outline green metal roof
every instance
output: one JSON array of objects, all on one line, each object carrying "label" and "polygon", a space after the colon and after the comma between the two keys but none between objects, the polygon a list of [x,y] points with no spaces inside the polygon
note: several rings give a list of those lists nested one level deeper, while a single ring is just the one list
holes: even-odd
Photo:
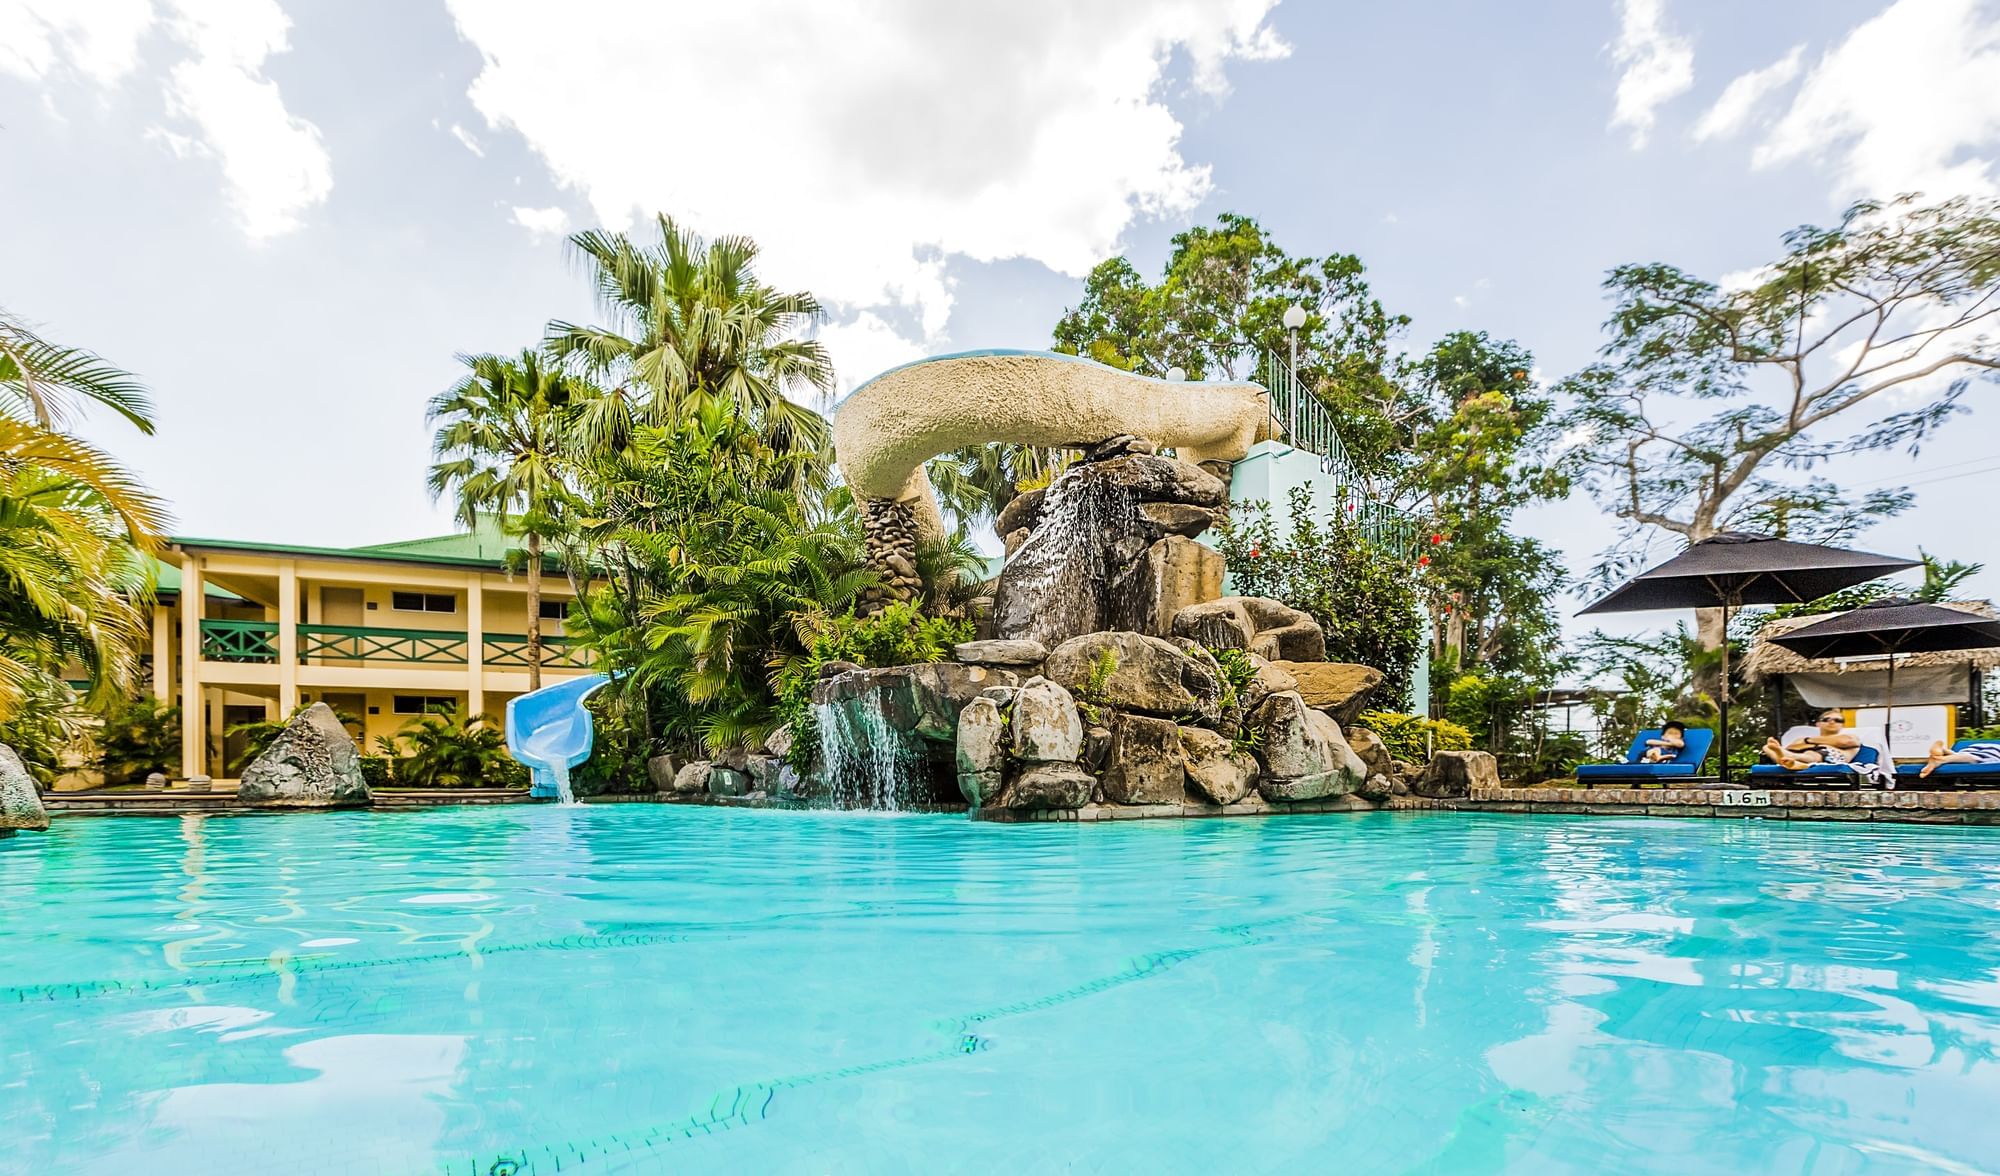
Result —
[{"label": "green metal roof", "polygon": [[[182,576],[180,566],[157,559],[153,559],[155,584],[158,594],[178,594],[181,588]],[[204,596],[224,599],[241,599],[238,595],[215,585],[204,583]]]},{"label": "green metal roof", "polygon": [[[518,549],[521,541],[505,536],[496,522],[483,516],[473,531],[389,543],[343,548],[175,536],[169,541],[174,548],[248,552],[261,554],[467,567],[503,568],[507,551]],[[555,567],[554,559],[545,558],[545,565]]]}]

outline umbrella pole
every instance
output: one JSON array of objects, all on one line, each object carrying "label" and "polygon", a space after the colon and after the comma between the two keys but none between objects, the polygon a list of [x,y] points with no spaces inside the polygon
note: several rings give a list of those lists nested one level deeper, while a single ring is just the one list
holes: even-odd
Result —
[{"label": "umbrella pole", "polygon": [[1729,637],[1728,633],[1730,608],[1728,598],[1725,594],[1722,606],[1721,659],[1721,680],[1719,698],[1719,727],[1720,758],[1718,768],[1719,780],[1725,785],[1730,782],[1730,744],[1728,719],[1730,695]]},{"label": "umbrella pole", "polygon": [[1896,654],[1892,651],[1889,657],[1885,695],[1885,718],[1884,741],[1889,753],[1890,763],[1888,767],[1891,772],[1895,771],[1895,756],[1893,743],[1894,695],[1894,678],[1896,666]]}]

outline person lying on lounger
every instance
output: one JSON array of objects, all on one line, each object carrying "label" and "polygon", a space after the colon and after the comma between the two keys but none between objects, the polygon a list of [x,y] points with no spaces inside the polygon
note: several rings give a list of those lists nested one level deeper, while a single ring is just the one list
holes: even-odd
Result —
[{"label": "person lying on lounger", "polygon": [[1946,764],[1976,764],[2000,767],[2000,742],[1973,742],[1954,752],[1943,740],[1934,743],[1926,758],[1926,765],[1918,772],[1919,777],[1928,777],[1940,766]]},{"label": "person lying on lounger", "polygon": [[1684,723],[1676,721],[1670,721],[1664,724],[1660,736],[1646,740],[1645,750],[1641,753],[1636,762],[1648,764],[1673,762],[1686,747]]},{"label": "person lying on lounger", "polygon": [[1851,731],[1846,730],[1841,712],[1828,710],[1822,713],[1817,720],[1818,732],[1785,746],[1775,737],[1768,740],[1762,749],[1763,755],[1789,771],[1796,771],[1819,764],[1847,764],[1862,745],[1859,737]]}]

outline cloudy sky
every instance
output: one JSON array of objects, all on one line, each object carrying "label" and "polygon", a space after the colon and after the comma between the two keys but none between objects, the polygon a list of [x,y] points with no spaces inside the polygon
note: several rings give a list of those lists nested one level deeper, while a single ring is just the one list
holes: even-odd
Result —
[{"label": "cloudy sky", "polygon": [[[1155,271],[1172,233],[1227,209],[1258,215],[1294,253],[1358,252],[1385,302],[1415,318],[1410,346],[1468,326],[1522,340],[1552,377],[1587,363],[1601,342],[1603,271],[1620,262],[1661,260],[1717,276],[1770,260],[1785,228],[1830,218],[1857,195],[2000,190],[2000,0],[1562,0],[1530,5],[1451,0],[1399,5],[1261,0],[1072,0],[663,3],[581,0],[0,0],[0,305],[142,374],[160,402],[159,437],[93,427],[172,499],[180,533],[325,544],[382,541],[444,530],[447,512],[426,500],[424,402],[454,376],[454,353],[531,345],[550,317],[588,317],[588,296],[564,256],[563,233],[669,211],[707,232],[748,232],[764,245],[770,278],[814,291],[836,311],[825,332],[846,386],[912,356],[982,346],[1040,346],[1092,263],[1120,251]],[[1839,473],[1857,487],[1911,482],[1921,496],[1915,514],[1865,537],[1876,548],[1993,560],[1981,588],[2000,596],[2000,552],[1961,508],[2000,496],[1985,404],[1923,460],[1874,456]],[[1528,525],[1585,564],[1609,536],[1599,510],[1581,501],[1536,511]]]}]

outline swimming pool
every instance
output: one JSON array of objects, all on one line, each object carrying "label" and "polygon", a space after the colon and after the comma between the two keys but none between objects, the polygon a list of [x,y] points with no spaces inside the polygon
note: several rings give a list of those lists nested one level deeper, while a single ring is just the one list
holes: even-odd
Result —
[{"label": "swimming pool", "polygon": [[949,816],[881,817],[626,805],[167,819],[72,819],[0,847],[0,1171],[119,1173],[829,1171],[1839,1172],[2000,1169],[2000,831],[1429,814],[989,827]]}]

